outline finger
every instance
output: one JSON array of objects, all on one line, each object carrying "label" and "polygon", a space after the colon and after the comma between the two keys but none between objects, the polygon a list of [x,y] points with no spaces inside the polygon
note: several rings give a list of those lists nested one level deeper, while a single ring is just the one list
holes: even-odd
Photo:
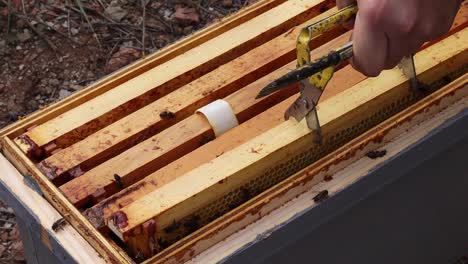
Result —
[{"label": "finger", "polygon": [[417,26],[419,19],[420,13],[424,11],[417,8],[419,7],[412,2],[407,4],[403,10],[399,4],[390,1],[390,4],[386,5],[386,12],[393,14],[400,14],[397,16],[387,16],[383,18],[383,22],[384,26],[382,28],[388,37],[388,50],[384,69],[390,69],[395,67],[400,62],[403,57],[412,53],[420,44],[421,34],[418,33]]},{"label": "finger", "polygon": [[355,0],[337,0],[336,2],[338,10],[339,9],[341,9],[348,6],[349,5],[356,2]]},{"label": "finger", "polygon": [[354,27],[355,22],[355,18],[351,18],[351,19],[347,21],[344,24],[343,22],[343,27],[349,30],[352,30]]},{"label": "finger", "polygon": [[379,29],[378,25],[370,13],[366,9],[363,13],[361,9],[357,14],[353,35],[353,54],[352,65],[359,71],[368,76],[377,76],[384,68],[386,60],[388,46],[387,37],[383,31]]},{"label": "finger", "polygon": [[395,67],[401,60],[404,56],[408,56],[418,51],[419,47],[424,43],[416,36],[412,37],[408,36],[407,37],[393,38],[389,37],[388,50],[385,66],[384,65],[384,69],[391,69]]}]

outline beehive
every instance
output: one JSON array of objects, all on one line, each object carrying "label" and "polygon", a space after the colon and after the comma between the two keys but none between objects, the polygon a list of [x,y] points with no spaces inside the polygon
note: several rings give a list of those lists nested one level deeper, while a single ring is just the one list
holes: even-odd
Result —
[{"label": "beehive", "polygon": [[[466,6],[464,2],[449,35],[426,45],[414,56],[419,80],[426,84],[424,91],[411,91],[407,80],[399,69],[388,70],[376,78],[366,78],[347,65],[339,70],[328,86],[318,108],[324,139],[322,146],[315,144],[306,123],[283,119],[283,113],[298,95],[296,85],[260,100],[253,98],[268,83],[295,67],[295,39],[301,28],[336,11],[333,1],[312,0],[294,1],[264,0],[202,31],[103,79],[90,87],[3,130],[2,137],[2,151],[23,174],[29,174],[37,181],[45,196],[82,235],[108,260],[115,262],[135,261],[164,262],[187,260],[258,219],[327,177],[325,164],[348,158],[364,145],[369,148],[386,138],[384,132],[428,109],[438,100],[447,99],[440,107],[466,100],[467,43]],[[217,138],[206,119],[194,111],[218,99],[223,99],[230,104],[240,124]],[[346,42],[351,35],[343,27],[315,38],[311,43],[315,58]]]}]

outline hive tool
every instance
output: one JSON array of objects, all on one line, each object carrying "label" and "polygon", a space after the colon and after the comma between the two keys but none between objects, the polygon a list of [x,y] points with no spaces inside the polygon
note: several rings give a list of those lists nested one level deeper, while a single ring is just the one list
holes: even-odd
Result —
[{"label": "hive tool", "polygon": [[[324,33],[342,25],[354,17],[358,10],[357,4],[353,4],[323,19],[305,27],[300,32],[297,41],[296,51],[297,53],[297,68],[272,82],[260,91],[256,98],[260,98],[268,95],[287,87],[292,84],[299,82],[300,91],[300,95],[290,107],[286,111],[284,116],[286,120],[293,116],[299,122],[305,117],[308,128],[312,130],[314,134],[314,141],[319,144],[323,142],[321,133],[320,124],[316,109],[316,106],[327,84],[332,77],[338,66],[353,56],[353,42],[348,42],[343,46],[312,62],[310,56],[310,42],[315,38]],[[402,59],[399,65],[406,77],[409,78],[412,90],[417,91],[418,85],[413,56],[411,55]]]}]

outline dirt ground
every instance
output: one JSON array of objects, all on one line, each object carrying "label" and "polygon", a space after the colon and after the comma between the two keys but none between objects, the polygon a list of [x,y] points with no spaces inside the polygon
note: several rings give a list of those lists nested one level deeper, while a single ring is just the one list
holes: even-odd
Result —
[{"label": "dirt ground", "polygon": [[[137,1],[120,0],[0,0],[0,128],[5,126],[45,106],[76,92],[102,77],[140,58],[145,54],[149,54],[207,25],[256,1],[252,0],[144,0]],[[13,210],[0,200],[0,263],[25,263],[23,249],[20,241]]]}]

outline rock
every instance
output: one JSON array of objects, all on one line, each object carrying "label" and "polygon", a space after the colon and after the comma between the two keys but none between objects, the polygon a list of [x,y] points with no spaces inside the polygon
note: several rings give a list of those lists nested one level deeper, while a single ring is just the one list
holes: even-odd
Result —
[{"label": "rock", "polygon": [[132,40],[128,41],[126,41],[122,43],[122,47],[133,47],[134,45]]},{"label": "rock", "polygon": [[169,19],[172,14],[172,12],[168,9],[164,9],[162,13],[164,18],[167,20]]},{"label": "rock", "polygon": [[193,28],[192,26],[187,26],[189,27],[185,27],[183,30],[184,35],[189,35],[191,32],[192,34]]},{"label": "rock", "polygon": [[181,5],[176,5],[175,8],[175,12],[173,16],[176,21],[181,24],[186,25],[195,24],[199,23],[200,19],[200,17],[195,8],[185,7],[179,6]]},{"label": "rock", "polygon": [[10,111],[5,115],[4,119],[6,119],[11,122],[18,120],[19,114],[15,111]]},{"label": "rock", "polygon": [[122,8],[118,5],[114,4],[111,3],[105,10],[105,14],[106,14],[112,19],[115,21],[119,22],[126,16],[128,12]]},{"label": "rock", "polygon": [[73,93],[69,91],[64,89],[61,89],[59,92],[59,99],[61,100],[67,97]]},{"label": "rock", "polygon": [[54,28],[54,23],[49,21],[46,21],[45,24],[50,28]]},{"label": "rock", "polygon": [[86,78],[90,80],[95,78],[96,77],[94,73],[92,71],[88,71],[86,74]]},{"label": "rock", "polygon": [[56,79],[53,78],[48,80],[48,84],[52,86],[58,86],[60,83],[60,81]]},{"label": "rock", "polygon": [[70,84],[70,88],[76,91],[78,91],[84,88],[83,87],[83,86],[75,84]]},{"label": "rock", "polygon": [[38,101],[32,100],[30,101],[29,102],[29,109],[37,109],[41,103],[42,100],[36,100]]}]

